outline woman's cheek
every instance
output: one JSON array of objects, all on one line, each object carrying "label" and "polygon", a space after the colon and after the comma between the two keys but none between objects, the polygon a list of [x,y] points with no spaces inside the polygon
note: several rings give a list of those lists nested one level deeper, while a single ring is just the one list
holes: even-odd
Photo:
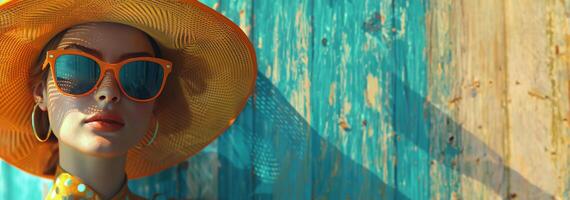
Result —
[{"label": "woman's cheek", "polygon": [[[139,135],[141,139],[144,137],[144,133],[140,133],[147,131],[151,126],[154,122],[152,118],[153,116],[152,111],[154,107],[154,101],[150,102],[142,103],[134,102],[129,100],[123,105],[125,109],[124,114],[125,119],[129,126],[130,131]],[[137,137],[139,136],[134,136]]]},{"label": "woman's cheek", "polygon": [[60,141],[67,143],[75,141],[80,141],[84,138],[79,138],[83,135],[81,133],[80,135],[81,128],[81,124],[82,114],[78,112],[69,112],[64,116],[62,120],[58,121],[60,125],[59,131],[60,137]]},{"label": "woman's cheek", "polygon": [[84,115],[81,108],[81,99],[77,97],[66,96],[62,94],[54,87],[51,90],[48,86],[48,108],[50,125],[53,131],[60,141],[67,143],[74,141],[78,141],[78,134],[80,130],[81,132],[82,121],[85,117],[85,113]]},{"label": "woman's cheek", "polygon": [[57,91],[49,90],[48,90],[48,108],[49,120],[51,128],[59,139],[59,133],[61,133],[63,128],[63,123],[64,119],[68,113],[69,110],[71,110],[69,107],[71,102],[66,101],[64,96],[57,94]]}]

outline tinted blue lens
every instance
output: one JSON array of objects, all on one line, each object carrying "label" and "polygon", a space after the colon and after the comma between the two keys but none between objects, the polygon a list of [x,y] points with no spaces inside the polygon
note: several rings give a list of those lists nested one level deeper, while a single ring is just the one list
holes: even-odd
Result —
[{"label": "tinted blue lens", "polygon": [[135,61],[126,64],[122,67],[119,73],[120,81],[123,88],[128,95],[134,98],[142,100],[148,99],[153,97],[157,95],[163,83],[163,76],[164,72],[162,67],[160,64],[148,61]]},{"label": "tinted blue lens", "polygon": [[97,63],[89,58],[83,56],[77,55],[61,55],[56,59],[55,64],[55,73],[56,83],[60,89],[67,93],[72,94],[82,94],[87,92],[95,86],[98,79],[100,75],[100,69]]}]

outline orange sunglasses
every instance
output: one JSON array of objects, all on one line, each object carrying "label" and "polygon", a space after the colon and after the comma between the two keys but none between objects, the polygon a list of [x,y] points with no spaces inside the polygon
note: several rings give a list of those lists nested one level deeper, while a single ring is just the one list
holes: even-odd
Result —
[{"label": "orange sunglasses", "polygon": [[[66,96],[85,96],[90,94],[95,91],[103,79],[104,73],[108,70],[112,71],[122,93],[130,99],[137,102],[147,102],[156,99],[162,92],[165,86],[166,80],[172,69],[172,62],[162,59],[154,57],[140,57],[130,58],[117,63],[107,63],[92,55],[82,51],[76,50],[65,50],[57,49],[48,51],[44,62],[41,69],[43,70],[50,65],[52,77],[58,90]],[[96,72],[97,68],[88,70],[84,67],[78,67],[78,65],[85,65],[90,66],[97,65],[99,72],[98,76],[92,72]],[[135,72],[138,76],[121,73],[124,66],[128,66],[129,72]],[[62,77],[58,77],[56,71],[62,70]],[[152,80],[152,75],[161,74],[163,75]],[[63,66],[56,66],[59,65],[66,65],[69,67],[64,69]],[[60,60],[57,59],[64,58]]]}]

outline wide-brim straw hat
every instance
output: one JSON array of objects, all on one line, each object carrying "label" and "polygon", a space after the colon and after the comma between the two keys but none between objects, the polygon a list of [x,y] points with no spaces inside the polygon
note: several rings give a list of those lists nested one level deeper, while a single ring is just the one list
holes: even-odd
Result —
[{"label": "wide-brim straw hat", "polygon": [[[45,168],[56,162],[57,142],[40,142],[35,138],[31,125],[31,113],[35,104],[30,86],[30,74],[41,51],[50,39],[60,32],[75,25],[91,22],[112,22],[128,25],[144,31],[156,40],[164,58],[172,61],[174,66],[161,96],[157,101],[157,118],[160,125],[159,131],[151,145],[140,149],[136,148],[129,150],[127,157],[126,172],[129,178],[137,178],[151,175],[185,160],[197,153],[209,144],[228,128],[246,105],[246,101],[253,91],[257,74],[257,65],[254,49],[248,38],[239,27],[222,15],[197,1],[101,0],[16,0],[0,5],[0,157],[10,164],[22,170],[41,177],[52,178],[54,174]],[[140,144],[146,144],[152,137],[155,126],[149,124],[149,129]]]}]

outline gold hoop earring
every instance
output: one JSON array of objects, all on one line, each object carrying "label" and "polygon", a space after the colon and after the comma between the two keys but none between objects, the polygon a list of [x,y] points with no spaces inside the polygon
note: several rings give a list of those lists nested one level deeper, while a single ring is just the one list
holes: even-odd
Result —
[{"label": "gold hoop earring", "polygon": [[156,137],[158,132],[159,127],[159,123],[157,119],[156,124],[155,130],[152,137],[146,145],[138,145],[138,144],[134,147],[138,149],[143,149],[143,148],[151,145]]},{"label": "gold hoop earring", "polygon": [[155,130],[153,134],[153,137],[151,139],[146,145],[147,146],[151,145],[156,137],[159,127],[159,122],[157,119],[156,123],[156,127]]},{"label": "gold hoop earring", "polygon": [[35,126],[35,111],[39,104],[39,101],[34,107],[31,116],[31,122],[32,128],[34,135],[38,141],[42,142],[46,142],[49,138],[51,135],[52,131],[50,126],[48,126],[48,130],[47,137],[45,139],[41,139],[38,135]]}]

